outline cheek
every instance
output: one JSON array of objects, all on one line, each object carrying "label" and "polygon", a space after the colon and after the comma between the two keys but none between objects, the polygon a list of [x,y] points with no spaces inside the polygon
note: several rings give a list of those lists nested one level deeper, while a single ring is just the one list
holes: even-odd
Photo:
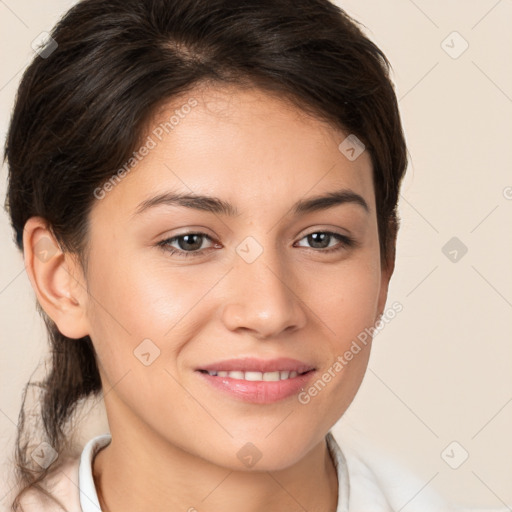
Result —
[{"label": "cheek", "polygon": [[370,328],[375,325],[377,311],[378,295],[380,288],[380,272],[370,265],[352,265],[350,271],[337,274],[340,280],[336,283],[332,275],[324,280],[321,275],[317,275],[315,287],[310,287],[309,304],[312,310],[319,312],[315,320],[316,324],[313,328],[318,345],[318,351],[323,353],[322,368],[316,378],[299,396],[299,401],[304,408],[304,415],[316,422],[313,418],[322,418],[323,425],[327,428],[333,425],[350,405],[360,386],[365,374],[370,354],[372,338]]},{"label": "cheek", "polygon": [[[205,314],[199,314],[205,306],[200,299],[207,294],[215,280],[204,275],[193,274],[190,270],[171,268],[159,261],[155,262],[134,258],[130,260],[119,258],[112,264],[114,260],[96,257],[95,261],[91,256],[90,265],[91,270],[88,280],[91,298],[87,312],[91,327],[90,333],[101,362],[104,366],[110,380],[120,379],[128,370],[138,372],[146,360],[140,355],[149,353],[152,368],[172,367],[176,355],[187,342],[196,335],[201,326],[198,318],[205,318]],[[100,264],[100,259],[107,262]]]},{"label": "cheek", "polygon": [[[99,258],[90,265],[94,269],[90,276],[89,281],[94,311],[92,320],[101,326],[107,325],[135,339],[154,336],[158,338],[170,329],[184,311],[191,308],[191,290],[177,275],[173,276],[165,268],[157,269],[141,259],[118,258],[114,263],[99,264]],[[111,332],[108,338],[114,338]]]},{"label": "cheek", "polygon": [[336,339],[342,349],[347,340],[355,337],[368,326],[373,326],[376,320],[381,282],[380,266],[370,258],[362,257],[341,263],[336,267],[321,269],[316,271],[313,278],[302,290],[308,304],[316,314],[320,323],[324,323],[328,337]]},{"label": "cheek", "polygon": [[343,411],[357,392],[366,370],[372,341],[371,330],[375,325],[378,312],[378,301],[381,283],[381,272],[377,260],[361,258],[347,263],[344,268],[338,268],[336,272],[317,272],[314,281],[308,288],[307,303],[316,314],[317,336],[326,356],[317,386],[311,392],[311,396],[305,397],[305,402],[311,398],[311,403],[335,417],[338,411]]}]

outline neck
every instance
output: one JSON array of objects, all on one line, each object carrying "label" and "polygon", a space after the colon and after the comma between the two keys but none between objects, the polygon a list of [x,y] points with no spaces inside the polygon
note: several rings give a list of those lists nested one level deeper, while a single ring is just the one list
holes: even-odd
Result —
[{"label": "neck", "polygon": [[338,484],[336,470],[324,439],[301,460],[289,468],[277,471],[236,471],[218,466],[172,446],[162,450],[156,445],[151,449],[150,443],[142,445],[124,438],[121,430],[121,435],[113,435],[111,443],[97,454],[93,462],[93,476],[102,512],[151,510],[155,512],[166,512],[170,510],[181,510],[190,512],[243,510],[247,512],[309,511],[314,512],[335,512],[338,500]]}]

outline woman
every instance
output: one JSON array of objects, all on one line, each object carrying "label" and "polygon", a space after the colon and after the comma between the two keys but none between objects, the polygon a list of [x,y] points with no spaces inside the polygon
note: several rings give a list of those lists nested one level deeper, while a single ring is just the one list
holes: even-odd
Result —
[{"label": "woman", "polygon": [[[387,58],[361,31],[354,20],[327,0],[230,1],[224,0],[82,0],[65,15],[22,78],[6,144],[9,173],[7,207],[52,345],[52,365],[42,387],[42,431],[32,432],[22,413],[16,451],[18,486],[11,510],[153,511],[176,510],[318,511],[399,510],[402,490],[383,484],[376,470],[361,459],[343,452],[329,431],[353,400],[366,370],[372,339],[353,345],[385,312],[388,286],[394,267],[399,187],[407,165],[406,148]],[[80,400],[102,393],[111,432],[88,441],[79,458],[70,456],[70,422]],[[442,510],[441,500],[426,491],[415,502],[420,510]]]}]

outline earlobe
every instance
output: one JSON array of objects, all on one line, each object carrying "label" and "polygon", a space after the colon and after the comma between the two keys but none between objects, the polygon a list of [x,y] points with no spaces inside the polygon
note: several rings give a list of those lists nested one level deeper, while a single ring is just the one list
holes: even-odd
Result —
[{"label": "earlobe", "polygon": [[49,229],[46,220],[40,217],[30,217],[24,227],[23,237],[24,257],[25,267],[38,301],[45,312],[55,323],[62,334],[73,339],[82,338],[88,334],[88,327],[86,314],[87,298],[86,286],[83,282],[82,272],[75,258],[69,253],[63,252]]}]

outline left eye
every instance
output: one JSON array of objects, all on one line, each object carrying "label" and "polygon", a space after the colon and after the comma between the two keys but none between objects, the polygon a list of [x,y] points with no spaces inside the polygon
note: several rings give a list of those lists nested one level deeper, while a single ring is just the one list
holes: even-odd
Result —
[{"label": "left eye", "polygon": [[[347,236],[336,233],[320,231],[311,233],[305,236],[302,240],[307,239],[309,244],[310,243],[314,245],[312,246],[319,245],[322,247],[313,247],[313,249],[320,249],[316,252],[330,253],[329,252],[339,251],[352,246],[355,245],[355,241],[351,238]],[[330,247],[328,243],[326,247],[324,244],[326,240],[329,242],[334,239],[338,240],[338,244]],[[319,250],[321,249],[328,249],[326,250]]]},{"label": "left eye", "polygon": [[[204,239],[207,239],[213,242],[213,239],[205,233],[187,233],[160,241],[157,245],[169,253],[185,257],[202,255],[205,249],[201,250]],[[304,237],[300,240],[306,240],[314,246],[310,248],[315,252],[327,253],[344,250],[355,245],[355,240],[345,235],[326,231],[312,232]],[[333,246],[328,243],[334,239],[339,241]],[[218,249],[222,246],[219,244],[214,244]],[[178,248],[172,245],[178,243]],[[324,244],[327,240],[327,245]]]},{"label": "left eye", "polygon": [[[187,233],[185,234],[166,239],[158,243],[162,248],[172,254],[179,253],[185,257],[192,256],[196,256],[202,254],[197,250],[201,247],[203,239],[213,240],[209,236],[204,233]],[[178,248],[173,247],[171,244],[175,243],[178,242]]]}]

